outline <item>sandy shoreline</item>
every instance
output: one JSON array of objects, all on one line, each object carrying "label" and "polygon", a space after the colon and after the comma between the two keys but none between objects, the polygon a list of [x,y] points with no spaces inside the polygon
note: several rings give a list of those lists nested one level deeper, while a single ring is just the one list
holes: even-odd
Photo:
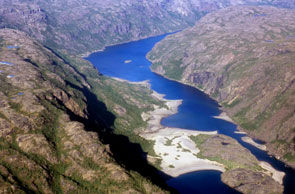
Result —
[{"label": "sandy shoreline", "polygon": [[[160,123],[163,118],[173,114],[177,113],[178,107],[182,102],[182,100],[168,100],[163,97],[165,96],[154,91],[151,96],[165,102],[166,107],[161,107],[154,105],[154,110],[146,113],[142,113],[142,117],[144,121],[147,121],[149,127],[144,131],[139,134],[146,139],[153,140],[155,141],[154,150],[159,157],[149,157],[152,158],[162,159],[161,165],[162,171],[171,176],[176,177],[182,174],[200,170],[217,170],[222,172],[226,171],[225,170],[224,166],[216,162],[205,159],[201,159],[196,156],[200,150],[196,147],[195,143],[188,136],[196,136],[200,134],[210,134],[212,135],[217,134],[217,131],[211,132],[205,132],[175,128],[164,127]],[[130,81],[118,78],[112,78],[118,81],[134,84],[140,84],[149,87],[149,81],[135,82],[130,82]]]},{"label": "sandy shoreline", "polygon": [[225,113],[227,112],[221,112],[221,114],[217,116],[213,116],[213,118],[220,119],[230,122],[234,123],[234,121]]},{"label": "sandy shoreline", "polygon": [[114,77],[110,77],[113,79],[117,81],[123,82],[136,85],[142,85],[146,87],[150,87],[150,85],[149,80],[142,81],[138,82],[133,82],[123,79]]},{"label": "sandy shoreline", "polygon": [[201,134],[217,134],[217,132],[204,132],[194,131],[176,128],[157,128],[153,127],[150,131],[141,134],[144,138],[155,141],[154,149],[157,155],[161,157],[162,161],[161,165],[162,171],[171,176],[176,177],[182,174],[200,170],[217,170],[222,172],[226,171],[223,165],[217,163],[206,159],[201,159],[196,156],[200,150],[196,147],[194,142],[188,137],[192,135],[195,136]]},{"label": "sandy shoreline", "polygon": [[247,135],[247,133],[242,131],[236,131],[233,133],[239,134],[243,134]]},{"label": "sandy shoreline", "polygon": [[[168,109],[164,108],[155,107],[155,110],[148,113],[143,113],[142,118],[148,122],[149,127],[144,132],[140,134],[144,138],[155,141],[154,149],[156,154],[162,159],[161,167],[163,172],[173,177],[176,177],[182,174],[202,170],[215,170],[223,172],[226,170],[223,165],[216,162],[205,159],[201,159],[196,156],[200,151],[195,144],[188,136],[196,136],[200,134],[207,134],[212,135],[217,134],[217,131],[211,132],[203,132],[199,131],[165,127],[160,124],[162,118],[172,114],[177,113],[177,108],[183,102],[180,100],[167,100],[163,98],[163,95],[153,92],[152,96],[165,101]],[[260,161],[259,165],[265,170],[264,173],[270,176],[279,183],[282,184],[285,173],[279,171],[275,169],[267,162]],[[262,150],[266,150],[265,146],[257,143],[251,138],[246,136],[242,138],[242,140],[253,145]],[[224,113],[216,117],[230,121],[229,117]]]},{"label": "sandy shoreline", "polygon": [[86,52],[79,55],[78,56],[78,57],[83,58],[83,59],[88,57],[92,54],[97,52],[101,52],[105,50],[106,47],[105,47],[101,49],[98,49],[91,51]]},{"label": "sandy shoreline", "polygon": [[160,124],[162,118],[167,116],[173,114],[177,113],[177,108],[182,102],[182,100],[167,100],[163,98],[163,95],[153,92],[152,96],[165,101],[168,108],[155,107],[155,110],[148,113],[143,113],[142,116],[143,119],[148,122],[148,127],[145,131],[140,134],[144,138],[155,141],[154,149],[156,154],[161,157],[162,161],[161,165],[162,171],[169,175],[175,177],[187,173],[200,170],[217,170],[222,172],[226,171],[225,170],[224,166],[216,162],[211,161],[206,159],[201,159],[196,156],[200,150],[196,147],[195,143],[188,136],[196,136],[200,134],[217,134],[217,131],[211,132],[203,132],[199,131],[165,127]]},{"label": "sandy shoreline", "polygon": [[268,173],[265,173],[271,176],[274,180],[281,184],[283,184],[283,179],[285,175],[285,173],[277,170],[272,167],[269,163],[261,161],[259,164],[262,168],[268,171]]},{"label": "sandy shoreline", "polygon": [[[161,107],[154,105],[154,110],[141,115],[144,121],[147,121],[149,127],[139,134],[146,139],[155,141],[154,150],[158,157],[150,157],[162,160],[161,165],[162,171],[168,175],[175,177],[179,176],[179,175],[195,171],[204,170],[215,170],[225,172],[225,169],[223,165],[216,162],[205,159],[198,158],[197,155],[200,151],[189,137],[192,136],[196,136],[200,134],[205,134],[212,135],[217,134],[217,131],[210,132],[206,132],[176,128],[165,127],[161,125],[161,120],[165,117],[177,113],[178,107],[182,102],[182,100],[168,100],[164,98],[165,95],[153,91],[151,96],[165,102],[166,107]],[[282,184],[285,173],[274,169],[268,162],[260,161],[259,165],[265,170],[264,173],[270,176],[279,183]],[[245,136],[242,140],[262,150],[266,151],[266,146],[256,143],[252,138]],[[136,82],[132,82],[118,78],[112,78],[118,81],[134,84],[140,84],[148,87],[150,86],[149,81]],[[213,117],[215,118],[222,119],[231,122],[233,121],[223,111],[220,115]],[[245,132],[237,131],[234,133],[245,134]]]},{"label": "sandy shoreline", "polygon": [[253,139],[247,136],[243,137],[242,138],[243,141],[252,145],[261,150],[266,151],[267,150],[265,145],[256,143]]}]

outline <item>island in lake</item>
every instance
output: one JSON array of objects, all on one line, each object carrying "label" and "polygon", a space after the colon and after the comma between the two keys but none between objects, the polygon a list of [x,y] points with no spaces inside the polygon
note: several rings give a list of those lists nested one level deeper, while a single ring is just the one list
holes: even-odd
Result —
[{"label": "island in lake", "polygon": [[132,60],[125,60],[124,63],[127,64],[132,62]]}]

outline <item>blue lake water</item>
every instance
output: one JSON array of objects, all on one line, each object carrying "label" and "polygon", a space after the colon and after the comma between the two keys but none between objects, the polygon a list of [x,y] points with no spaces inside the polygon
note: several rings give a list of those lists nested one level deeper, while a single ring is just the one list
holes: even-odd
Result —
[{"label": "blue lake water", "polygon": [[[234,133],[236,130],[237,126],[230,122],[214,118],[221,113],[218,103],[202,92],[195,88],[173,81],[167,79],[150,71],[150,67],[151,63],[146,59],[146,55],[158,41],[162,40],[167,35],[162,35],[128,43],[107,47],[104,51],[91,54],[87,59],[103,74],[107,76],[114,77],[136,82],[139,81],[149,80],[152,89],[159,93],[164,94],[166,99],[182,99],[183,103],[179,106],[178,113],[163,119],[160,123],[165,126],[205,131],[217,131],[221,134],[227,135],[236,139],[241,144],[252,152],[259,160],[269,162],[275,168],[286,173],[284,181],[285,193],[295,193],[295,173],[292,169],[287,167],[281,162],[270,156],[265,152],[260,150],[241,140],[244,135]],[[214,193],[218,194],[229,193],[237,193],[221,182],[220,177],[220,172],[216,171],[199,171],[190,173],[168,180],[167,183],[178,190],[182,194],[200,193],[201,194]]]}]

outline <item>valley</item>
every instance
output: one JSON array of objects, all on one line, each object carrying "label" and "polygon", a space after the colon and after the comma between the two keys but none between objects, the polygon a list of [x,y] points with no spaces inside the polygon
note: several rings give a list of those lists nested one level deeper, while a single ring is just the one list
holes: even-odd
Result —
[{"label": "valley", "polygon": [[[138,133],[143,137],[154,142],[153,147],[155,155],[148,155],[147,159],[150,163],[159,167],[162,171],[171,176],[167,182],[175,182],[171,186],[184,193],[196,192],[201,193],[235,193],[234,190],[230,190],[227,186],[221,183],[222,179],[227,185],[234,185],[234,188],[244,193],[268,193],[270,189],[282,194],[283,190],[282,183],[287,193],[293,190],[294,173],[291,168],[286,168],[284,164],[271,157],[264,151],[260,150],[261,145],[257,143],[253,145],[245,142],[244,139],[249,139],[254,141],[243,133],[236,131],[237,126],[225,119],[224,113],[219,108],[218,103],[202,92],[192,87],[173,81],[166,79],[150,71],[150,63],[146,58],[147,52],[152,48],[154,44],[163,39],[164,35],[150,38],[124,44],[107,47],[104,51],[95,53],[86,58],[99,69],[104,75],[127,80],[135,84],[149,84],[151,89],[154,90],[153,97],[166,101],[166,106],[160,107],[155,105],[155,110],[149,111],[142,114],[142,118],[147,122],[148,126]],[[178,177],[181,175],[194,172],[195,177],[185,181],[191,182],[199,179],[197,175],[204,170],[216,170],[224,173],[220,176],[216,174],[202,184],[209,185],[212,180],[217,186],[213,188],[208,187],[202,188],[201,184],[195,184],[188,186],[178,186],[184,183],[178,181]],[[239,185],[235,185],[235,180],[232,176],[240,176],[250,178],[245,180],[239,179]],[[132,63],[125,63],[126,58],[131,59]],[[204,146],[206,139],[211,139]],[[203,150],[207,150],[205,154],[203,156]],[[208,138],[203,140],[203,135]],[[265,180],[260,180],[263,176]],[[231,173],[231,171],[239,173]]]},{"label": "valley", "polygon": [[0,6],[0,193],[183,193],[294,193],[295,170],[294,91],[295,1],[279,0],[183,0],[151,0],[108,0],[104,1],[54,0],[3,0]]}]

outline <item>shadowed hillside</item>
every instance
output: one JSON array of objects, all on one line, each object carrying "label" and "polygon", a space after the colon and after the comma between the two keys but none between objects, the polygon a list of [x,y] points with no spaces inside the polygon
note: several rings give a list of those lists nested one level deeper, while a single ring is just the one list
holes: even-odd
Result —
[{"label": "shadowed hillside", "polygon": [[[0,77],[1,81],[0,92],[0,193],[121,193],[125,191],[129,193],[165,193],[158,185],[167,188],[164,183],[159,179],[158,170],[148,164],[146,158],[148,148],[143,145],[151,145],[132,131],[135,120],[129,119],[108,111],[109,107],[116,106],[128,112],[130,107],[127,103],[120,105],[110,99],[107,105],[99,100],[99,96],[108,96],[112,89],[106,90],[112,83],[116,85],[116,81],[100,77],[95,69],[87,61],[84,65],[84,71],[87,67],[89,71],[82,76],[76,67],[43,46],[38,42],[22,32],[2,28],[0,32]],[[142,90],[141,95],[145,95],[150,91],[146,88],[141,86],[136,87],[126,86],[121,88],[129,91],[131,97],[132,90]],[[116,128],[123,121],[126,126],[119,128],[125,132],[131,134],[129,139],[125,136],[115,134]],[[96,90],[100,95],[96,94],[87,78],[91,71],[93,79],[98,82]],[[147,108],[153,103],[159,104],[160,102],[155,100],[146,102],[142,100],[141,104]],[[138,127],[145,124],[136,121]]]}]

